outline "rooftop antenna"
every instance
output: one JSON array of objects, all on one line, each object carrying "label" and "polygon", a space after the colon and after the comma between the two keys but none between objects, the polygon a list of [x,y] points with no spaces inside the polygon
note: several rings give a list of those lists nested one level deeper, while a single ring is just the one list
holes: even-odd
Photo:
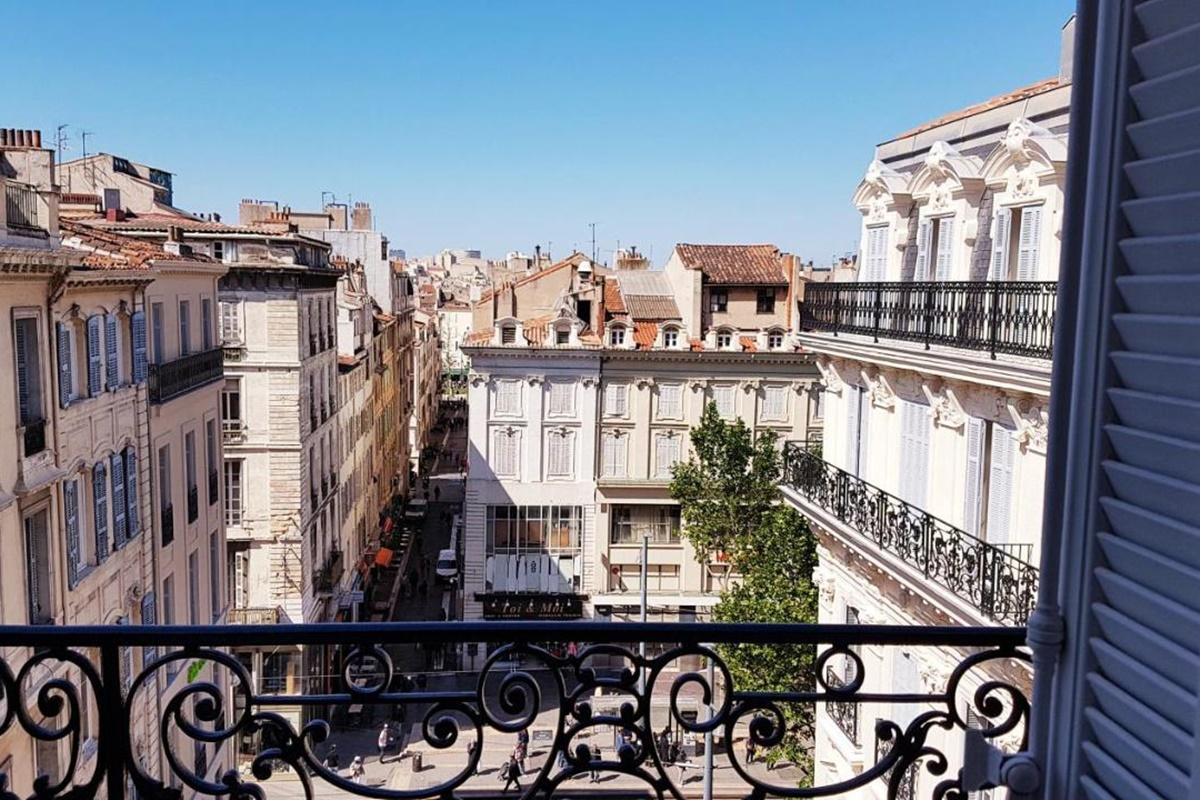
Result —
[{"label": "rooftop antenna", "polygon": [[596,223],[592,222],[589,226],[591,230],[591,234],[592,254],[591,259],[594,264],[597,260],[596,243],[595,233]]},{"label": "rooftop antenna", "polygon": [[[86,160],[88,156],[87,149],[87,137],[90,135],[94,135],[94,132],[81,129],[80,133],[82,144],[82,158]],[[96,182],[95,179],[95,164],[90,164],[90,186],[94,192]]]},{"label": "rooftop antenna", "polygon": [[59,170],[63,158],[62,154],[68,150],[66,131],[68,124],[59,124],[56,129],[56,150],[55,175],[55,183],[58,184],[60,175]]}]

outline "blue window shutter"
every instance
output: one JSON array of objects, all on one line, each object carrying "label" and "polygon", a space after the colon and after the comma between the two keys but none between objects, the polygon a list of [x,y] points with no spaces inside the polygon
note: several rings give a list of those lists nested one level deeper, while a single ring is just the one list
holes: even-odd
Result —
[{"label": "blue window shutter", "polygon": [[126,529],[127,507],[125,485],[125,470],[123,456],[118,452],[111,456],[112,503],[113,509],[113,530],[114,550],[123,547],[126,542]]},{"label": "blue window shutter", "polygon": [[63,483],[65,524],[67,544],[69,588],[73,589],[78,580],[78,567],[80,559],[78,479],[73,478]]},{"label": "blue window shutter", "polygon": [[146,324],[144,311],[136,311],[131,318],[131,327],[133,350],[133,377],[135,383],[141,383],[146,380],[147,370]]},{"label": "blue window shutter", "polygon": [[129,539],[135,537],[139,532],[138,484],[137,473],[137,454],[132,448],[127,448],[124,455],[126,500],[127,508],[127,534]]},{"label": "blue window shutter", "polygon": [[90,396],[95,397],[101,392],[101,367],[102,363],[101,348],[101,317],[92,315],[87,321],[86,331],[88,366],[88,387]]},{"label": "blue window shutter", "polygon": [[96,556],[97,563],[102,562],[108,555],[108,511],[106,469],[105,464],[102,462],[95,465],[93,469],[93,503],[94,507]]},{"label": "blue window shutter", "polygon": [[19,410],[18,422],[23,423],[28,420],[29,408],[28,373],[28,367],[26,361],[26,340],[24,326],[15,323],[14,330],[16,355]]},{"label": "blue window shutter", "polygon": [[[155,596],[153,591],[148,591],[143,595],[141,603],[141,623],[144,625],[157,625],[156,612]],[[151,663],[157,659],[157,648],[153,646],[147,645],[143,647],[143,669],[147,668]]]},{"label": "blue window shutter", "polygon": [[119,384],[118,343],[118,329],[117,318],[115,314],[109,313],[105,320],[105,353],[106,383],[109,390],[114,390]]},{"label": "blue window shutter", "polygon": [[64,323],[57,323],[57,339],[59,394],[60,407],[66,408],[69,404],[73,392],[72,377],[72,352],[69,328]]}]

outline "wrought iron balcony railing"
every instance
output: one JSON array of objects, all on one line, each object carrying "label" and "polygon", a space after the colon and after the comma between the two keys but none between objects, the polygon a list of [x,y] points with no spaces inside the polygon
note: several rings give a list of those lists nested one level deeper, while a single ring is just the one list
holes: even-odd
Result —
[{"label": "wrought iron balcony railing", "polygon": [[[54,743],[65,752],[55,773],[39,779],[38,797],[106,797],[178,798],[182,791],[234,799],[270,796],[261,783],[286,764],[307,798],[331,789],[363,797],[414,800],[500,794],[495,775],[480,766],[499,766],[521,730],[532,730],[535,740],[523,780],[523,798],[571,795],[583,773],[604,773],[607,796],[697,797],[697,786],[683,787],[700,765],[696,758],[676,762],[680,738],[701,739],[709,731],[724,749],[713,781],[723,796],[848,797],[883,778],[921,769],[931,797],[959,797],[994,784],[965,777],[988,770],[963,770],[955,737],[968,737],[964,706],[991,724],[969,733],[1007,753],[1023,750],[1030,706],[1019,675],[1029,676],[1024,629],[823,625],[548,622],[457,622],[210,626],[0,627],[0,680],[9,710],[0,720],[5,741],[33,740],[37,750]],[[798,769],[763,764],[774,749],[805,726],[796,722],[820,703],[907,709],[910,723],[877,720],[875,760],[843,780],[815,787]],[[359,782],[325,762],[332,727],[324,719],[361,719],[368,739],[393,714],[412,725],[407,752],[440,755],[421,771],[426,779],[397,791]],[[812,667],[784,689],[739,684],[722,655],[730,645],[798,649],[811,654]],[[868,673],[864,665],[889,663],[891,657],[863,660],[857,649],[960,656],[942,683],[912,694],[868,689],[891,685],[889,675]],[[264,676],[260,684],[237,653],[293,651],[298,646],[333,654],[332,670],[278,686]],[[407,674],[398,669],[418,649],[451,648],[466,641],[485,653],[477,670]],[[156,674],[182,674],[184,682],[151,717]],[[148,763],[136,754],[143,729],[153,729],[168,758]],[[199,757],[194,742],[241,749],[241,770],[226,755]],[[197,769],[219,759],[228,771],[208,777]],[[89,731],[98,733],[95,757],[82,759]],[[752,764],[739,744],[749,738],[759,757]],[[828,681],[830,669],[856,676],[847,683]],[[5,790],[32,796],[33,786],[10,783]],[[73,674],[41,685],[38,675]],[[903,797],[894,779],[888,797]],[[278,712],[299,706],[298,716]],[[29,710],[35,697],[41,717]],[[671,732],[659,736],[667,718]]]},{"label": "wrought iron balcony railing", "polygon": [[223,442],[227,444],[234,443],[242,443],[245,439],[245,435],[246,427],[243,421],[239,419],[224,419],[222,422],[222,430]]},{"label": "wrought iron balcony railing", "polygon": [[150,402],[161,403],[222,378],[224,358],[222,348],[213,348],[184,356],[162,364],[149,364],[148,375],[148,389]]},{"label": "wrought iron balcony railing", "polygon": [[[917,771],[910,767],[902,770],[893,769],[888,771],[883,777],[884,782],[889,784],[889,796],[897,800],[916,800],[916,779]],[[894,743],[885,739],[877,738],[875,748],[875,758],[877,763],[885,758]],[[876,727],[886,723],[886,720],[876,719]]]},{"label": "wrought iron balcony railing", "polygon": [[[861,745],[859,726],[859,705],[854,702],[830,701],[826,704],[827,713],[851,742],[857,745]],[[848,684],[838,673],[835,669],[831,667],[826,670],[826,685],[833,691],[844,690]]]},{"label": "wrought iron balcony railing", "polygon": [[927,349],[932,344],[989,352],[994,359],[999,354],[1051,358],[1057,289],[1057,282],[893,282],[809,284],[805,286],[801,329],[856,334],[923,343]]},{"label": "wrought iron balcony railing", "polygon": [[984,541],[827,462],[795,444],[785,446],[785,484],[882,549],[902,559],[928,579],[953,593],[987,617],[1003,624],[1025,625],[1037,599],[1038,569],[1030,564],[1031,545],[998,545]]}]

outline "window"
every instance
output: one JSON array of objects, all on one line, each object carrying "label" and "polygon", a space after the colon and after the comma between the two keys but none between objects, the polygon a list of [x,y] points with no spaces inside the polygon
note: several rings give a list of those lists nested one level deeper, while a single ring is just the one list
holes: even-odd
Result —
[{"label": "window", "polygon": [[761,414],[763,420],[774,421],[787,421],[787,397],[788,387],[775,385],[765,387]]},{"label": "window", "polygon": [[131,317],[130,323],[133,355],[133,382],[138,383],[145,381],[147,374],[147,352],[145,315],[143,311],[135,311]]},{"label": "window", "polygon": [[109,550],[109,518],[107,468],[105,463],[101,462],[93,466],[92,471],[93,530],[95,537],[95,544],[96,562],[100,563],[107,557]]},{"label": "window", "polygon": [[485,540],[487,555],[485,570],[487,590],[499,592],[573,593],[579,591],[581,574],[580,545],[583,522],[582,508],[575,506],[489,506],[487,510]]},{"label": "window", "polygon": [[195,625],[199,623],[200,597],[199,553],[194,551],[188,555],[188,590],[189,612],[189,623]]},{"label": "window", "polygon": [[165,350],[165,333],[164,328],[165,322],[163,305],[160,301],[151,304],[151,329],[154,364],[164,364],[167,360]]},{"label": "window", "polygon": [[195,458],[195,435],[194,431],[188,431],[184,437],[184,459],[185,483],[187,494],[187,522],[191,523],[196,521],[198,514],[198,495]]},{"label": "window", "polygon": [[760,288],[757,292],[756,310],[758,314],[773,314],[775,310],[776,298],[776,293],[774,288]]},{"label": "window", "polygon": [[190,321],[190,305],[189,301],[180,301],[179,306],[179,352],[180,356],[184,356],[189,355],[191,342],[190,335],[191,328]]},{"label": "window", "polygon": [[493,452],[492,467],[498,476],[517,477],[519,469],[520,437],[520,432],[510,428],[493,431]]},{"label": "window", "polygon": [[670,478],[672,474],[672,469],[680,460],[680,446],[681,436],[675,432],[664,432],[657,435],[655,439],[655,477],[660,478]]},{"label": "window", "polygon": [[68,588],[73,588],[86,571],[88,563],[84,552],[82,526],[82,517],[80,513],[81,500],[85,495],[80,478],[76,476],[65,479],[62,484],[63,498],[63,513],[67,554]]},{"label": "window", "polygon": [[242,426],[241,415],[240,390],[241,382],[237,379],[228,379],[225,384],[222,392],[221,401],[222,422],[224,433],[230,433],[240,432]]},{"label": "window", "polygon": [[901,418],[900,487],[899,495],[906,503],[921,509],[926,505],[930,440],[932,424],[927,405],[902,399],[900,403]]},{"label": "window", "polygon": [[624,346],[626,339],[626,331],[624,326],[615,325],[610,328],[610,345],[615,346]]},{"label": "window", "polygon": [[102,389],[102,369],[103,365],[102,344],[102,318],[99,314],[89,317],[86,324],[87,370],[89,396],[95,397],[99,395]]},{"label": "window", "polygon": [[216,428],[216,420],[210,419],[205,422],[205,463],[208,482],[208,502],[210,506],[218,501],[218,479]]},{"label": "window", "polygon": [[74,362],[75,350],[74,326],[61,322],[56,325],[57,369],[59,385],[59,401],[60,407],[66,408],[72,400],[78,397],[76,392],[79,384],[75,377]]},{"label": "window", "polygon": [[628,412],[628,385],[624,383],[606,383],[604,393],[604,415],[610,417],[626,417]]},{"label": "window", "polygon": [[549,381],[549,412],[550,416],[570,417],[575,415],[575,383],[567,381]]},{"label": "window", "polygon": [[680,540],[681,515],[679,506],[671,505],[613,505],[610,538],[611,544],[640,544],[644,536],[649,536],[651,544],[678,544]]},{"label": "window", "polygon": [[575,433],[568,429],[549,432],[547,444],[547,476],[555,478],[569,478],[573,476],[574,470],[574,451]]},{"label": "window", "polygon": [[867,458],[870,415],[870,398],[864,387],[860,385],[852,385],[847,387],[846,453],[847,471],[860,478],[866,478],[866,464]]},{"label": "window", "polygon": [[29,624],[45,624],[53,622],[52,591],[50,572],[49,512],[44,508],[26,515],[23,520],[27,566]]},{"label": "window", "polygon": [[225,255],[225,243],[222,241],[213,241],[211,245],[211,254],[214,259],[218,261],[224,261]]},{"label": "window", "polygon": [[225,521],[227,526],[242,526],[242,516],[243,512],[241,479],[243,462],[239,460],[228,460],[224,462],[225,480]]},{"label": "window", "polygon": [[1041,247],[1041,237],[1043,206],[1035,205],[1018,208],[1003,208],[996,212],[992,225],[992,259],[987,279],[997,281],[1033,281],[1039,278],[1039,258]]},{"label": "window", "polygon": [[211,619],[213,625],[220,621],[223,603],[221,588],[221,567],[222,557],[219,532],[215,530],[209,534],[209,580]]},{"label": "window", "polygon": [[570,329],[557,328],[555,332],[555,340],[557,345],[565,345],[569,344],[570,336]]},{"label": "window", "polygon": [[174,575],[167,575],[163,580],[162,590],[161,594],[162,598],[162,619],[161,621],[163,625],[175,625],[174,584]]},{"label": "window", "polygon": [[714,386],[711,391],[711,397],[712,401],[716,406],[718,414],[725,419],[732,419],[735,414],[735,386],[728,384]]},{"label": "window", "polygon": [[515,344],[516,340],[516,327],[512,325],[506,325],[501,327],[501,344],[506,345]]},{"label": "window", "polygon": [[162,546],[168,546],[173,540],[173,513],[171,489],[170,448],[168,444],[158,449],[159,495],[159,504],[162,533]]},{"label": "window", "polygon": [[1017,443],[1012,429],[998,423],[992,423],[990,434],[987,483],[984,488],[986,495],[986,515],[982,529],[987,541],[994,544],[1007,543],[1010,535],[1010,515],[1013,501],[1014,473],[1017,451]]},{"label": "window", "polygon": [[222,343],[226,345],[241,344],[243,340],[240,313],[240,304],[235,301],[220,301],[221,335]]},{"label": "window", "polygon": [[676,420],[682,418],[682,407],[683,385],[679,383],[661,383],[657,385],[658,397],[658,418],[663,419]]},{"label": "window", "polygon": [[767,344],[768,350],[777,350],[782,349],[784,341],[784,334],[778,331],[773,331],[768,333],[767,338]]},{"label": "window", "polygon": [[[44,420],[43,396],[42,392],[40,340],[37,316],[23,316],[14,320],[14,341],[18,402],[18,422],[21,427],[39,427]],[[25,456],[33,455],[45,448],[45,436],[43,428],[40,432],[40,441],[26,434],[23,452]]]},{"label": "window", "polygon": [[859,275],[859,280],[865,282],[881,282],[885,280],[886,273],[887,241],[889,229],[886,225],[867,228],[864,263]]},{"label": "window", "polygon": [[663,329],[663,346],[666,348],[677,348],[679,344],[679,332],[677,328],[670,327]]},{"label": "window", "polygon": [[128,447],[124,450],[125,484],[126,503],[127,507],[126,514],[127,535],[130,539],[138,534],[140,527],[137,459],[137,455],[132,447]]},{"label": "window", "polygon": [[211,298],[203,298],[201,301],[201,310],[202,314],[201,323],[201,330],[202,350],[210,350],[213,346],[212,336],[213,332],[212,303]]},{"label": "window", "polygon": [[521,380],[498,380],[495,384],[495,411],[496,415],[520,416],[522,412],[522,387]]},{"label": "window", "polygon": [[233,603],[236,608],[246,608],[249,601],[248,583],[249,553],[245,551],[239,551],[234,554],[233,571]]},{"label": "window", "polygon": [[726,289],[710,289],[709,301],[709,311],[712,313],[722,313],[726,312],[728,303],[728,294]]},{"label": "window", "polygon": [[918,228],[918,253],[914,276],[914,281],[947,281],[951,279],[953,267],[954,217],[939,217],[922,221]]},{"label": "window", "polygon": [[716,335],[716,345],[718,349],[726,350],[731,349],[733,340],[732,333],[728,330],[719,330]]},{"label": "window", "polygon": [[627,446],[628,436],[621,431],[609,431],[604,434],[602,438],[601,467],[601,478],[626,478],[627,466]]},{"label": "window", "polygon": [[124,546],[128,538],[127,521],[128,502],[126,495],[126,471],[123,454],[119,452],[110,456],[113,539],[113,550],[118,549]]},{"label": "window", "polygon": [[[664,565],[648,564],[646,568],[646,591],[651,594],[666,593],[672,593],[680,591],[679,569],[678,565]],[[618,573],[615,577],[616,586],[611,587],[616,591],[635,594],[641,592],[642,570],[641,565],[631,564],[624,564],[619,566]]]}]

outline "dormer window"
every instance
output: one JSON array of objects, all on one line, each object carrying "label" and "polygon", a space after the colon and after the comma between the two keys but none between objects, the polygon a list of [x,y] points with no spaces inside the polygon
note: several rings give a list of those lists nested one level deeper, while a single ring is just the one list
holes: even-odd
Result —
[{"label": "dormer window", "polygon": [[678,347],[679,339],[679,331],[675,328],[667,328],[663,330],[663,346],[667,348],[674,348]]},{"label": "dormer window", "polygon": [[613,326],[610,331],[610,345],[615,346],[623,346],[625,343],[626,331],[623,326]]},{"label": "dormer window", "polygon": [[501,336],[500,340],[503,345],[515,344],[516,338],[516,327],[511,325],[506,325],[501,327]]},{"label": "dormer window", "polygon": [[561,328],[556,330],[555,335],[555,341],[557,345],[565,345],[569,344],[570,336],[570,330]]},{"label": "dormer window", "polygon": [[780,350],[783,346],[784,338],[783,333],[776,331],[768,332],[767,341],[767,346],[769,350]]},{"label": "dormer window", "polygon": [[721,330],[717,332],[716,339],[716,345],[718,349],[730,349],[732,346],[732,333],[727,330]]}]

